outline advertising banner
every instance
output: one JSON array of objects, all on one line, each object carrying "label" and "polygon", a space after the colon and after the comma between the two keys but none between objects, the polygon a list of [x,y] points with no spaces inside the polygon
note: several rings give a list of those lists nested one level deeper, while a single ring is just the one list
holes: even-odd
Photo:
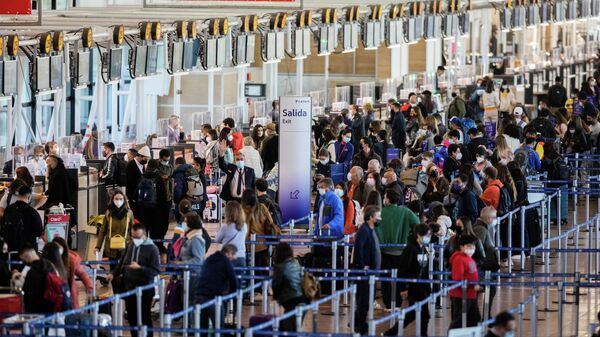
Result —
[{"label": "advertising banner", "polygon": [[311,189],[311,110],[312,106],[310,97],[290,96],[288,97],[280,97],[279,152],[279,202],[282,212],[282,222],[284,223],[292,219],[298,219],[306,216],[310,213]]}]

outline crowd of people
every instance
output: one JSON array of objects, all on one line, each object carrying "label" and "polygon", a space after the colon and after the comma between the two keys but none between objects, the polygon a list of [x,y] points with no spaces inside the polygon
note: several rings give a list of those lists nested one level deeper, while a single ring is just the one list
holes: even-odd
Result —
[{"label": "crowd of people", "polygon": [[[550,180],[564,180],[566,170],[560,153],[581,153],[596,149],[600,127],[597,115],[598,87],[592,78],[569,97],[559,77],[549,89],[548,101],[542,101],[534,112],[517,101],[506,81],[497,92],[493,78],[478,79],[475,89],[463,96],[458,89],[453,92],[444,119],[430,92],[412,93],[401,102],[392,98],[378,120],[373,105],[357,106],[313,120],[314,234],[317,239],[350,235],[352,244],[352,269],[398,269],[398,277],[429,280],[429,261],[432,244],[445,245],[444,263],[454,281],[479,281],[487,270],[494,272],[511,263],[511,254],[503,252],[499,258],[498,245],[533,246],[541,241],[538,211],[528,210],[525,238],[515,229],[509,239],[508,222],[497,223],[497,217],[528,203],[527,176],[546,171]],[[277,199],[279,138],[276,123],[254,126],[246,137],[232,118],[226,118],[219,126],[203,125],[199,149],[191,163],[166,148],[159,151],[156,159],[147,145],[129,150],[123,158],[118,155],[112,142],[102,144],[103,166],[97,174],[106,187],[109,203],[100,226],[95,249],[112,263],[108,278],[115,294],[149,284],[162,272],[161,264],[173,261],[191,265],[190,304],[202,303],[246,285],[238,279],[234,268],[248,266],[251,259],[256,267],[272,266],[273,297],[287,312],[308,301],[302,289],[302,269],[291,246],[286,241],[276,244],[270,257],[267,239],[255,245],[253,258],[247,243],[252,234],[280,236],[282,219]],[[28,271],[23,277],[21,266],[0,274],[2,285],[22,277],[26,312],[47,314],[78,306],[75,275],[90,289],[94,286],[82,270],[78,256],[60,237],[45,243],[41,253],[36,252],[38,239],[43,236],[43,224],[35,209],[72,203],[77,184],[69,175],[54,145],[49,142],[45,149],[36,149],[37,172],[47,175],[47,190],[42,194],[33,194],[34,178],[26,167],[17,167],[14,181],[0,202],[1,236],[8,252],[17,250]],[[410,305],[427,298],[434,289],[427,283],[399,284],[394,294],[390,283],[382,283],[383,309],[391,310],[393,300],[400,307],[405,300]],[[151,325],[153,288],[144,291],[139,323],[135,298],[126,300],[127,318],[131,325]],[[221,229],[211,237],[204,225],[209,194],[218,194],[225,204]],[[369,303],[369,281],[357,281],[356,333],[366,334]],[[467,326],[476,326],[483,319],[478,301],[482,288],[469,284],[467,294]],[[450,292],[452,321],[450,328],[461,327],[462,291],[457,289]],[[507,336],[515,319],[502,313],[490,336]],[[420,334],[426,336],[431,315],[424,305]],[[216,318],[213,308],[202,311],[204,326]],[[314,261],[331,258],[331,253],[312,251]],[[293,332],[296,322],[286,321],[280,328]],[[416,319],[413,312],[403,320],[406,327]],[[215,253],[206,255],[212,243],[222,247]],[[180,129],[175,119],[172,138],[181,139],[175,131]],[[176,222],[173,240],[168,234],[171,223]],[[490,304],[497,289],[490,286]],[[493,239],[499,230],[500,243]],[[395,335],[397,326],[387,332]]]}]

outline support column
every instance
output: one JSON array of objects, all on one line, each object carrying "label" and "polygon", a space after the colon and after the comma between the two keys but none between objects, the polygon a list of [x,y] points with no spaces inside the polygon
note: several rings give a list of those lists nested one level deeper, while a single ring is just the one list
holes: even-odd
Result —
[{"label": "support column", "polygon": [[329,78],[329,59],[330,55],[325,55],[324,58],[324,85],[325,101],[324,105],[325,107],[329,106],[328,86]]},{"label": "support column", "polygon": [[[481,60],[481,71],[482,75],[488,74],[489,70],[489,43],[491,32],[491,24],[483,24],[479,26],[481,30],[479,41]],[[482,17],[491,17],[490,11],[486,9],[481,11]]]},{"label": "support column", "polygon": [[180,116],[181,112],[181,76],[173,76],[173,91],[174,95],[173,104],[173,109],[172,114],[178,116]]},{"label": "support column", "polygon": [[118,81],[110,86],[111,103],[111,138],[113,142],[117,140],[118,131],[119,127],[118,122],[119,113],[118,108],[118,97],[117,93],[119,84],[118,85]]},{"label": "support column", "polygon": [[237,92],[236,105],[243,107],[243,112],[242,123],[249,123],[248,110],[248,106],[245,95],[245,87],[247,76],[247,66],[237,67]]},{"label": "support column", "polygon": [[208,104],[207,102],[208,110],[209,112],[211,117],[210,121],[211,125],[215,125],[214,122],[214,71],[213,73],[212,71],[208,73]]},{"label": "support column", "polygon": [[303,92],[303,80],[304,62],[304,58],[296,60],[296,95],[302,96]]},{"label": "support column", "polygon": [[406,75],[409,73],[409,45],[405,44],[402,44],[399,48],[400,53],[399,60],[400,64],[400,68],[399,79],[401,79]]}]

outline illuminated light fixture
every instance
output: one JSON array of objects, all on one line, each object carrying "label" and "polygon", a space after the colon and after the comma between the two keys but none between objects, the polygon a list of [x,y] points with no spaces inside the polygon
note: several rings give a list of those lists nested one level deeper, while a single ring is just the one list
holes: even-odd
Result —
[{"label": "illuminated light fixture", "polygon": [[352,21],[359,21],[360,19],[360,7],[358,6],[354,6],[354,20]]},{"label": "illuminated light fixture", "polygon": [[147,41],[150,39],[151,33],[151,23],[149,22],[142,22],[140,25],[140,39],[143,41]]},{"label": "illuminated light fixture", "polygon": [[50,52],[52,43],[52,38],[51,33],[47,32],[48,33],[43,33],[40,38],[39,45],[39,49],[40,53],[44,54],[48,54]]},{"label": "illuminated light fixture", "polygon": [[196,21],[191,21],[187,23],[187,32],[188,38],[194,39],[197,35],[197,25]]},{"label": "illuminated light fixture", "polygon": [[324,24],[329,24],[331,21],[331,8],[325,8],[321,10],[321,15],[323,25]]},{"label": "illuminated light fixture", "polygon": [[280,13],[280,16],[278,28],[283,29],[285,28],[287,21],[287,13]]},{"label": "illuminated light fixture", "polygon": [[9,56],[17,56],[19,47],[19,40],[18,35],[9,35],[7,39],[7,52]]},{"label": "illuminated light fixture", "polygon": [[4,40],[3,36],[0,35],[0,57],[2,57],[4,50]]},{"label": "illuminated light fixture", "polygon": [[209,35],[214,36],[218,35],[219,33],[219,19],[215,18],[216,19],[210,19],[209,22]]},{"label": "illuminated light fixture", "polygon": [[63,50],[64,44],[64,33],[61,31],[55,31],[53,34],[52,46],[54,51],[59,52]]},{"label": "illuminated light fixture", "polygon": [[113,30],[113,43],[117,45],[121,45],[123,43],[124,37],[124,26],[122,25],[117,25],[119,26],[115,26]]},{"label": "illuminated light fixture", "polygon": [[153,22],[151,28],[151,36],[154,41],[157,41],[161,39],[162,35],[162,30],[160,22]]},{"label": "illuminated light fixture", "polygon": [[399,6],[396,4],[392,4],[394,5],[391,5],[389,10],[388,13],[390,19],[394,19],[398,18],[399,14]]},{"label": "illuminated light fixture", "polygon": [[93,33],[91,28],[84,28],[82,32],[82,46],[85,48],[92,48],[93,42]]},{"label": "illuminated light fixture", "polygon": [[302,28],[304,27],[306,22],[305,15],[306,15],[304,11],[300,11],[296,13],[296,26],[300,28]]},{"label": "illuminated light fixture", "polygon": [[240,17],[241,22],[241,26],[240,28],[241,32],[246,33],[248,33],[250,30],[249,24],[250,26],[249,20],[250,22],[249,16],[242,16],[244,17]]},{"label": "illuminated light fixture", "polygon": [[273,30],[277,28],[278,28],[279,22],[280,13],[276,13],[271,16],[269,24],[270,29]]},{"label": "illuminated light fixture", "polygon": [[224,19],[220,19],[219,24],[219,31],[220,35],[227,35],[228,31],[229,31],[228,20],[227,18],[222,18]]},{"label": "illuminated light fixture", "polygon": [[249,19],[250,31],[253,32],[257,31],[258,27],[258,19],[257,15],[250,15]]},{"label": "illuminated light fixture", "polygon": [[330,23],[337,23],[338,17],[338,12],[337,8],[332,8],[330,12]]},{"label": "illuminated light fixture", "polygon": [[177,21],[176,26],[176,34],[179,39],[186,39],[187,37],[187,22],[185,21]]},{"label": "illuminated light fixture", "polygon": [[313,15],[312,10],[306,10],[305,13],[305,24],[306,26],[310,26],[312,23],[313,19]]},{"label": "illuminated light fixture", "polygon": [[346,21],[350,22],[354,21],[354,13],[355,7],[348,7],[346,11]]}]

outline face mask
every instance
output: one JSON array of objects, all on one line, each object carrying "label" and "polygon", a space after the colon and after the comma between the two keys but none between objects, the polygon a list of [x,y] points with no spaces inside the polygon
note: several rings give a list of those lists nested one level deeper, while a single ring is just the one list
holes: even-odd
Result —
[{"label": "face mask", "polygon": [[335,189],[335,193],[338,197],[342,198],[340,197],[343,197],[344,193],[345,192],[341,189]]},{"label": "face mask", "polygon": [[460,192],[462,189],[462,185],[460,184],[454,184],[453,183],[452,188],[455,192]]},{"label": "face mask", "polygon": [[485,158],[483,157],[477,156],[476,161],[478,162],[476,163],[481,163],[485,161]]},{"label": "face mask", "polygon": [[44,156],[43,155],[40,155],[36,156],[36,158],[39,162],[40,161],[44,159]]},{"label": "face mask", "polygon": [[348,173],[347,176],[347,180],[350,181],[352,180],[352,176],[351,173]]},{"label": "face mask", "polygon": [[351,141],[351,137],[344,137],[343,140],[345,143],[349,143]]},{"label": "face mask", "polygon": [[426,167],[430,164],[430,161],[428,160],[422,160],[421,162],[421,166],[425,168]]},{"label": "face mask", "polygon": [[169,164],[169,160],[164,160],[160,162],[162,163],[161,164],[165,166],[168,166]]},{"label": "face mask", "polygon": [[144,241],[144,239],[142,238],[133,238],[132,240],[135,246],[135,247],[139,247]]},{"label": "face mask", "polygon": [[141,159],[140,164],[145,165],[147,164],[148,160],[142,160]]},{"label": "face mask", "polygon": [[61,246],[58,251],[59,251],[59,255],[62,256],[64,252],[63,248]]},{"label": "face mask", "polygon": [[232,135],[228,135],[227,138],[227,140],[231,142],[232,140],[233,142],[233,136]]},{"label": "face mask", "polygon": [[509,161],[508,160],[503,158],[503,159],[500,160],[500,162],[501,164],[506,166],[507,165]]},{"label": "face mask", "polygon": [[329,159],[320,159],[319,161],[322,165],[326,165],[329,161]]},{"label": "face mask", "polygon": [[431,241],[431,236],[424,236],[423,238],[422,236],[422,241],[423,245],[429,245],[429,244]]},{"label": "face mask", "polygon": [[114,203],[117,208],[121,208],[124,204],[124,200],[120,199],[116,199],[118,200],[114,200]]},{"label": "face mask", "polygon": [[383,186],[387,185],[387,180],[384,176],[381,180],[382,185],[385,185]]},{"label": "face mask", "polygon": [[509,87],[506,85],[502,85],[502,89],[506,89]]},{"label": "face mask", "polygon": [[371,178],[368,178],[366,181],[367,185],[372,187],[375,186],[375,179]]},{"label": "face mask", "polygon": [[190,229],[189,228],[186,222],[184,222],[186,221],[182,222],[182,228],[184,232],[186,232]]},{"label": "face mask", "polygon": [[468,248],[470,249],[466,249],[465,248],[464,253],[470,257],[472,257],[475,251],[475,249],[473,248]]},{"label": "face mask", "polygon": [[213,139],[209,136],[207,136],[206,139],[207,142],[211,142],[212,140]]},{"label": "face mask", "polygon": [[507,331],[506,333],[505,331],[504,337],[514,337],[514,332],[512,331]]},{"label": "face mask", "polygon": [[321,188],[319,188],[318,191],[319,195],[321,195],[321,196],[325,194],[326,193],[325,189]]},{"label": "face mask", "polygon": [[569,133],[572,134],[574,134],[576,130],[572,129],[569,129]]},{"label": "face mask", "polygon": [[517,120],[521,120],[521,115],[515,115],[515,119]]},{"label": "face mask", "polygon": [[238,168],[239,169],[243,169],[244,167],[244,161],[242,160],[238,161],[236,161],[236,165]]},{"label": "face mask", "polygon": [[461,160],[462,158],[462,153],[458,153],[456,156],[456,158],[457,160]]}]

